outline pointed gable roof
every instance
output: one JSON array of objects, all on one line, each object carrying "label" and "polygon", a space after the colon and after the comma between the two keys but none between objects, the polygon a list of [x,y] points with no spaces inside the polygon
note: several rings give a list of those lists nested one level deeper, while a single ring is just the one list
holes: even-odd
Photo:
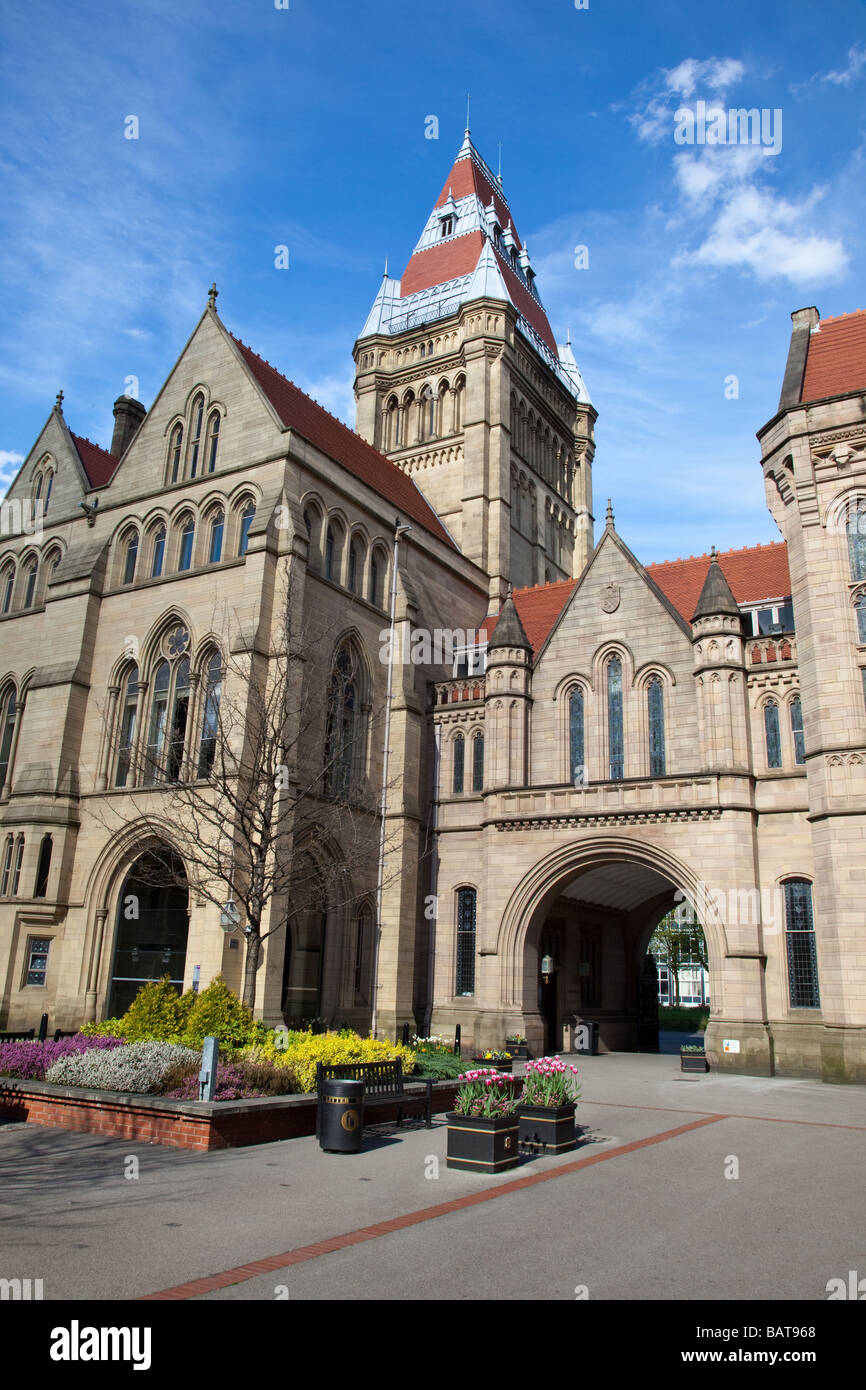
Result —
[{"label": "pointed gable roof", "polygon": [[[518,314],[517,327],[556,373],[566,390],[580,400],[590,401],[579,375],[565,366],[534,282],[527,248],[518,234],[499,178],[493,174],[475,147],[468,132],[401,278],[380,289],[361,336],[373,333],[396,334],[411,326],[435,321],[457,312],[461,305],[481,296],[511,304]],[[498,225],[502,236],[493,235]],[[572,357],[568,367],[576,368]]]},{"label": "pointed gable roof", "polygon": [[358,435],[326,410],[235,336],[229,334],[243,360],[275,411],[284,428],[292,430],[345,468],[408,518],[417,522],[451,549],[457,549],[454,541],[411,478]]},{"label": "pointed gable roof", "polygon": [[740,611],[724,573],[719,563],[717,554],[713,550],[711,560],[698,602],[692,618],[693,622],[701,618],[720,615],[739,616]]},{"label": "pointed gable roof", "polygon": [[866,389],[866,311],[858,310],[840,316],[821,319],[809,335],[805,370],[800,397],[800,402],[808,402]]},{"label": "pointed gable roof", "polygon": [[511,591],[501,609],[488,642],[488,651],[500,648],[514,648],[532,651],[532,647],[522,623]]}]

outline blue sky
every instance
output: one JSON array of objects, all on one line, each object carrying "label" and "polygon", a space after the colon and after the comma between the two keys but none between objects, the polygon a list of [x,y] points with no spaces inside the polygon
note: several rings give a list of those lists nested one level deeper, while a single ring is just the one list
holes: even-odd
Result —
[{"label": "blue sky", "polygon": [[[599,414],[594,482],[596,517],[612,495],[619,532],[645,562],[779,538],[765,507],[755,432],[776,410],[794,308],[815,303],[824,317],[864,307],[866,216],[866,10],[861,0],[694,5],[682,0],[593,0],[581,11],[569,0],[442,0],[433,6],[371,0],[293,0],[279,11],[272,0],[115,0],[109,3],[4,2],[0,11],[6,42],[0,65],[3,197],[0,201],[0,479],[8,482],[43,424],[61,385],[70,428],[108,446],[114,399],[134,375],[149,406],[204,307],[212,278],[226,325],[333,411],[353,423],[351,349],[378,288],[386,256],[393,274],[401,273],[462,140],[467,90],[472,94],[472,139],[494,166],[501,140],[505,189],[538,275],[538,288],[559,341],[570,326],[573,347]],[[678,146],[673,112],[700,99],[719,106],[782,109],[782,148],[776,156],[743,146]],[[274,247],[289,246],[289,270],[275,269]],[[428,115],[439,117],[439,140],[424,138]],[[139,139],[123,138],[129,115],[139,117]],[[589,268],[575,268],[575,246],[588,247]],[[738,377],[738,398],[724,395],[729,376]]]}]

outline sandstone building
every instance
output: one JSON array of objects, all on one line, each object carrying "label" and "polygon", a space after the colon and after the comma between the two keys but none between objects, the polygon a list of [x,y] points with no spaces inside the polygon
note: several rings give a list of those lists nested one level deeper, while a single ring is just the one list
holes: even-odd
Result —
[{"label": "sandstone building", "polygon": [[[446,666],[435,654],[393,664],[382,912],[375,859],[360,863],[338,836],[310,833],[292,849],[299,875],[342,863],[347,890],[301,914],[291,893],[272,900],[255,1005],[265,1019],[324,1017],[392,1033],[405,1023],[493,1044],[518,1029],[536,1050],[561,1047],[566,1025],[596,1019],[606,1049],[641,1046],[656,990],[644,973],[648,940],[659,920],[682,900],[697,907],[708,944],[712,1010],[706,1045],[717,1067],[866,1081],[866,952],[862,900],[866,851],[866,312],[821,321],[815,309],[796,311],[779,407],[760,433],[767,502],[784,538],[779,543],[643,567],[618,532],[610,504],[596,540],[592,498],[595,411],[568,342],[557,345],[505,193],[467,135],[401,279],[385,276],[355,348],[357,432],[349,431],[227,330],[211,297],[151,409],[122,396],[108,451],[72,433],[60,397],[3,503],[0,569],[0,1027],[30,1027],[44,1011],[59,1028],[121,1010],[143,978],[242,980],[244,933],[223,931],[216,908],[190,883],[151,890],[137,926],[121,910],[152,846],[152,818],[179,782],[207,778],[232,653],[273,661],[284,593],[321,622],[321,725],[304,756],[324,759],[339,724],[347,794],[369,808],[382,781],[387,664],[379,659],[392,608],[400,652],[419,634],[478,630]],[[36,503],[45,513],[37,532],[14,527]],[[324,776],[317,794],[327,807],[334,785]],[[215,601],[231,616],[225,630],[214,621]]]}]

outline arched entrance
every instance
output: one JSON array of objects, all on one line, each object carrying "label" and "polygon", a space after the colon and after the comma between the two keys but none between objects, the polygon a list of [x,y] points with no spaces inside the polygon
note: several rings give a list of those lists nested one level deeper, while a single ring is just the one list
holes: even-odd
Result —
[{"label": "arched entrance", "polygon": [[[612,838],[559,848],[528,873],[512,897],[503,919],[499,940],[504,972],[503,1000],[522,1009],[528,1037],[546,1051],[561,1051],[566,1027],[578,1021],[597,1021],[603,1050],[650,1051],[657,1049],[657,975],[647,952],[651,936],[660,920],[683,900],[702,901],[699,883],[685,866],[657,848]],[[718,945],[721,928],[713,921],[705,925],[712,964],[720,959]]]},{"label": "arched entrance", "polygon": [[324,1007],[325,965],[329,906],[325,879],[314,857],[306,850],[299,854],[290,897],[291,905],[287,920],[281,999],[281,1015],[289,1027],[303,1027],[310,1022],[323,1016]]},{"label": "arched entrance", "polygon": [[118,1017],[125,1012],[143,984],[167,974],[179,991],[183,988],[189,923],[188,906],[189,895],[183,864],[177,856],[166,849],[163,853],[151,850],[139,857],[124,880],[118,903],[114,953],[108,997],[108,1017]]}]

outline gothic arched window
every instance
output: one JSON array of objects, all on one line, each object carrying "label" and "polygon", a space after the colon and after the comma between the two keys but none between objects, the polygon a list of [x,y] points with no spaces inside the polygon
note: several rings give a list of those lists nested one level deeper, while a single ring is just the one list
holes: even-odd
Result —
[{"label": "gothic arched window", "polygon": [[182,775],[186,730],[188,721],[190,694],[190,663],[188,657],[184,657],[177,666],[175,675],[167,776],[168,781],[177,782]]},{"label": "gothic arched window", "polygon": [[475,991],[476,919],[476,890],[472,888],[460,888],[457,895],[457,940],[455,993],[459,996],[472,996]]},{"label": "gothic arched window", "polygon": [[464,789],[465,740],[462,734],[458,734],[453,741],[453,766],[452,789],[453,794],[462,794]]},{"label": "gothic arched window", "polygon": [[127,585],[134,583],[137,560],[139,540],[138,531],[132,531],[126,539],[124,565],[122,584]]},{"label": "gothic arched window", "polygon": [[221,508],[211,517],[208,563],[216,563],[221,560],[225,519],[224,512]]},{"label": "gothic arched window", "polygon": [[213,411],[209,419],[208,432],[208,458],[207,471],[212,474],[215,470],[219,440],[220,422],[220,415],[218,411]]},{"label": "gothic arched window", "polygon": [[806,879],[793,879],[784,883],[786,916],[786,938],[789,992],[791,1008],[820,1008],[818,972],[812,901],[812,884]]},{"label": "gothic arched window", "polygon": [[2,582],[2,613],[5,614],[9,612],[11,608],[15,579],[15,566],[13,564],[8,566],[3,575]]},{"label": "gothic arched window", "polygon": [[151,577],[161,577],[164,561],[166,537],[166,529],[164,525],[160,525],[154,533],[151,566]]},{"label": "gothic arched window", "polygon": [[146,780],[150,785],[159,781],[163,762],[171,670],[168,661],[162,660],[157,668],[153,682],[153,695],[147,745],[147,757]]},{"label": "gothic arched window", "polygon": [[[241,514],[238,553],[239,558],[245,556],[247,552],[249,541],[249,534],[256,509],[255,504],[251,498],[245,505]],[[310,531],[308,513],[304,512],[304,518],[309,537]]]},{"label": "gothic arched window", "polygon": [[586,780],[585,767],[584,692],[579,688],[575,688],[569,698],[569,771],[571,784],[576,786],[585,785]]},{"label": "gothic arched window", "polygon": [[47,894],[48,881],[50,872],[53,844],[52,835],[46,834],[41,841],[34,890],[33,898],[45,898]]},{"label": "gothic arched window", "polygon": [[122,703],[119,716],[118,732],[118,755],[115,782],[115,787],[123,787],[127,785],[130,769],[137,722],[139,693],[138,684],[138,667],[132,664],[125,678],[122,687]]},{"label": "gothic arched window", "polygon": [[351,794],[356,769],[361,765],[361,720],[359,674],[351,645],[347,643],[341,647],[334,664],[330,683],[325,762],[326,784],[331,795],[346,798]]},{"label": "gothic arched window", "polygon": [[775,700],[768,700],[764,707],[764,718],[767,764],[769,768],[781,768],[782,764],[778,705]]},{"label": "gothic arched window", "polygon": [[172,432],[169,451],[170,465],[170,483],[175,483],[180,479],[183,436],[183,425],[177,424]]},{"label": "gothic arched window", "polygon": [[8,688],[5,698],[0,708],[0,795],[6,783],[11,780],[11,757],[17,717],[17,707],[16,690],[14,685]]},{"label": "gothic arched window", "polygon": [[199,749],[198,775],[201,779],[210,775],[215,758],[222,686],[222,666],[220,652],[214,652],[208,664],[205,682],[204,702]]},{"label": "gothic arched window", "polygon": [[866,579],[866,499],[859,499],[849,507],[846,527],[851,581],[856,582]]},{"label": "gothic arched window", "polygon": [[484,735],[476,732],[472,741],[472,787],[474,793],[483,791],[484,773]]},{"label": "gothic arched window", "polygon": [[360,566],[360,545],[357,539],[353,538],[350,544],[349,552],[348,585],[349,590],[353,593],[357,593],[357,588]]},{"label": "gothic arched window", "polygon": [[650,762],[650,776],[665,776],[665,742],[663,689],[661,681],[654,677],[649,683],[647,689],[647,698]]},{"label": "gothic arched window", "polygon": [[608,663],[607,670],[608,728],[609,764],[609,776],[611,780],[622,780],[624,775],[623,706],[622,663],[618,657],[612,657]]},{"label": "gothic arched window", "polygon": [[204,396],[198,395],[193,403],[192,416],[193,423],[192,428],[192,436],[190,450],[190,463],[189,476],[194,479],[197,475],[201,448],[203,426],[204,404]]},{"label": "gothic arched window", "polygon": [[27,572],[26,579],[23,606],[26,610],[33,606],[35,597],[37,576],[38,574],[38,563],[35,559],[30,565]]},{"label": "gothic arched window", "polygon": [[333,526],[329,525],[326,534],[325,561],[325,577],[333,581],[334,576],[335,554],[335,538]]},{"label": "gothic arched window", "polygon": [[182,572],[190,569],[192,563],[195,528],[195,521],[192,514],[187,514],[183,521],[180,540],[180,547],[178,565],[178,570]]},{"label": "gothic arched window", "polygon": [[801,701],[798,695],[790,703],[790,716],[792,735],[794,747],[794,760],[796,764],[805,764],[804,728]]},{"label": "gothic arched window", "polygon": [[862,644],[866,644],[866,594],[860,594],[855,601],[855,609],[857,621],[858,633],[858,641]]}]

